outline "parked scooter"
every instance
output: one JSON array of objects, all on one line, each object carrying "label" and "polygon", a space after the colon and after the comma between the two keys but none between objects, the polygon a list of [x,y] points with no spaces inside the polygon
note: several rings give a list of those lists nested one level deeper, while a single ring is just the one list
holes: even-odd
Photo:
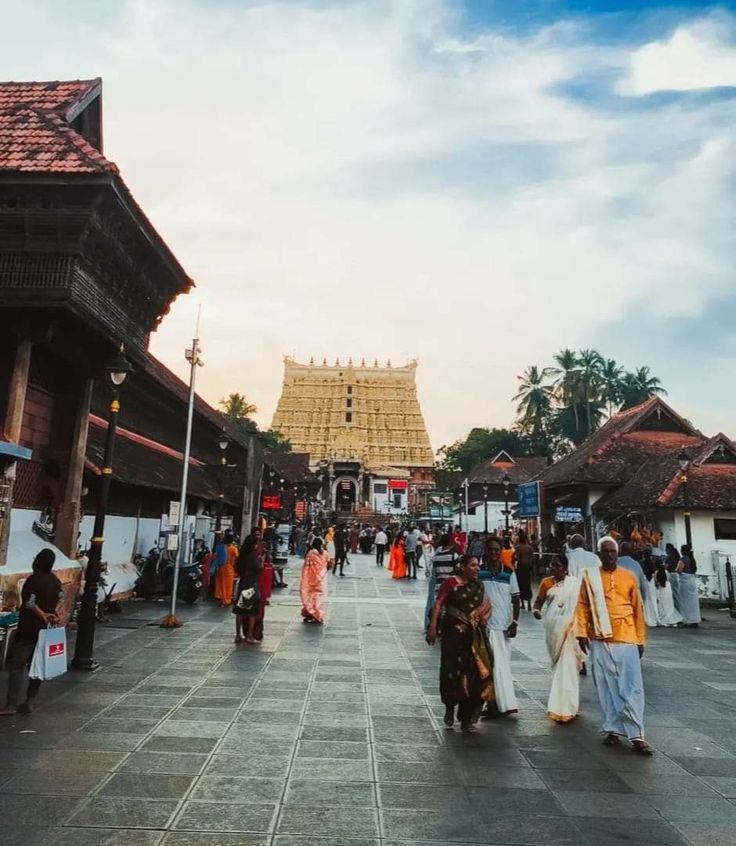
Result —
[{"label": "parked scooter", "polygon": [[[146,558],[139,557],[135,562],[139,568],[139,575],[136,581],[134,589],[136,595],[148,599],[170,596],[172,591],[176,563],[167,550],[154,547],[149,552]],[[202,584],[202,571],[199,562],[180,566],[177,591],[177,597],[188,604],[193,604],[199,597]]]}]

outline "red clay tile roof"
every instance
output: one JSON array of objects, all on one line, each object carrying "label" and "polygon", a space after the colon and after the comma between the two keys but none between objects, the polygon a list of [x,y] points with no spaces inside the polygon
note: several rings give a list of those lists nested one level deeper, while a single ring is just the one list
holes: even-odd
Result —
[{"label": "red clay tile roof", "polygon": [[[542,472],[538,477],[547,486],[580,483],[613,487],[625,484],[639,468],[654,455],[676,453],[684,447],[691,450],[704,446],[705,440],[703,435],[679,415],[659,397],[650,397],[647,401],[612,417],[597,431],[573,452]],[[652,428],[636,429],[655,413],[659,414],[666,423],[661,430]]]},{"label": "red clay tile roof", "polygon": [[513,457],[513,463],[488,461],[481,462],[473,467],[468,474],[469,483],[484,484],[502,484],[503,477],[507,472],[513,485],[529,481],[537,476],[546,467],[547,459],[543,456],[525,456],[521,457]]},{"label": "red clay tile roof", "polygon": [[71,128],[69,121],[74,119],[76,109],[90,98],[99,95],[101,80],[62,82],[0,83],[0,170],[19,172],[72,173],[118,172],[116,165],[109,161],[81,135]]}]

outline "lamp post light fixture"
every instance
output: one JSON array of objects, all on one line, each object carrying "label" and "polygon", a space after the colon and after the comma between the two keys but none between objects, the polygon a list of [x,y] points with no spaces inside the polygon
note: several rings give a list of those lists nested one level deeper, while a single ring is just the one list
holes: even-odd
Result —
[{"label": "lamp post light fixture", "polygon": [[691,521],[688,496],[688,477],[687,473],[691,462],[687,451],[683,448],[678,456],[678,463],[681,471],[680,482],[682,486],[684,511],[683,513],[685,524],[686,542],[689,552],[692,553],[692,540]]},{"label": "lamp post light fixture", "polygon": [[218,483],[218,497],[215,530],[215,545],[220,542],[222,531],[222,520],[224,500],[224,486],[225,470],[227,463],[226,452],[231,441],[224,429],[217,441],[220,452]]},{"label": "lamp post light fixture", "polygon": [[504,496],[505,506],[504,510],[505,524],[505,532],[508,536],[510,523],[509,520],[510,515],[509,502],[511,479],[507,471],[505,472],[502,481],[504,492]]},{"label": "lamp post light fixture", "polygon": [[483,491],[484,505],[484,531],[485,535],[488,535],[488,484],[484,483],[482,487]]},{"label": "lamp post light fixture", "polygon": [[73,669],[87,671],[96,670],[98,666],[92,657],[93,653],[97,608],[97,599],[102,560],[103,534],[111,480],[115,436],[120,405],[118,400],[119,390],[132,369],[124,354],[124,347],[121,343],[119,351],[105,369],[112,388],[112,397],[108,411],[108,422],[98,499],[85,576],[85,583],[78,618],[77,635],[73,660],[71,665]]}]

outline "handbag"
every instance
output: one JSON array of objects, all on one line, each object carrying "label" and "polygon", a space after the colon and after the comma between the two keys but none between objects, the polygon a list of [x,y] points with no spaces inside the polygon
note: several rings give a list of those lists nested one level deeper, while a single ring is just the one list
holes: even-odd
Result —
[{"label": "handbag", "polygon": [[257,604],[259,598],[257,589],[254,586],[241,591],[236,604],[236,608],[240,611],[249,611],[254,609]]},{"label": "handbag", "polygon": [[29,673],[29,678],[46,681],[64,674],[67,670],[67,654],[66,633],[63,627],[41,629],[32,658]]}]

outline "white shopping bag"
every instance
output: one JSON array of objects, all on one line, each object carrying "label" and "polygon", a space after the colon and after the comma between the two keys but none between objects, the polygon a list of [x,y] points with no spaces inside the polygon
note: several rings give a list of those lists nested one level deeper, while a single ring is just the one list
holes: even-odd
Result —
[{"label": "white shopping bag", "polygon": [[30,679],[49,680],[65,673],[67,669],[66,633],[64,628],[48,628],[40,631],[37,644],[34,651],[29,672]]}]

